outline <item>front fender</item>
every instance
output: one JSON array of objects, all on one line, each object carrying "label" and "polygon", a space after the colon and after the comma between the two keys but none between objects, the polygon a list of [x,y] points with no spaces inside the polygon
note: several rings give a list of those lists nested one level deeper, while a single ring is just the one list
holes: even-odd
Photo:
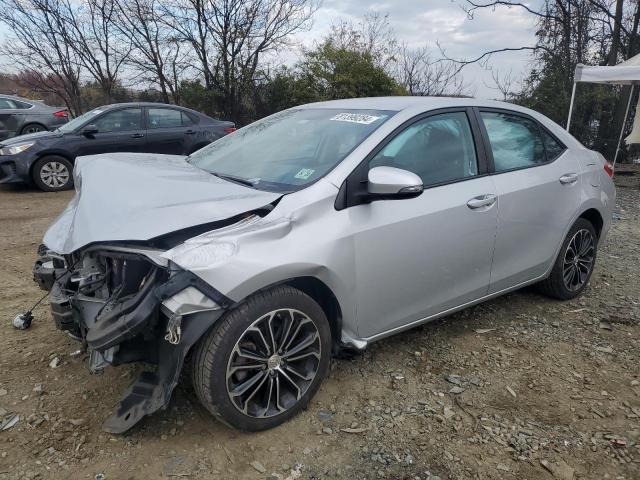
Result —
[{"label": "front fender", "polygon": [[253,218],[190,240],[162,255],[182,268],[195,274],[234,302],[239,302],[256,292],[273,285],[302,277],[313,277],[325,284],[332,292],[340,305],[344,330],[357,337],[355,302],[351,300],[355,291],[355,277],[353,240],[350,236],[328,235],[322,231],[323,225],[307,218],[279,217],[272,219],[268,216],[264,218]]}]

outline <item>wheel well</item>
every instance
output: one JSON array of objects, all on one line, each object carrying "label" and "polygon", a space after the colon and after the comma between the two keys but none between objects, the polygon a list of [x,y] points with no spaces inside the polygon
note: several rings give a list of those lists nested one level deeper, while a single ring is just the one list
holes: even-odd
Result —
[{"label": "wheel well", "polygon": [[601,215],[599,211],[594,208],[591,208],[582,213],[579,218],[583,218],[587,220],[592,224],[596,231],[597,236],[599,237],[601,233],[603,226],[603,220]]},{"label": "wheel well", "polygon": [[337,349],[340,343],[342,324],[342,314],[339,302],[329,287],[322,281],[314,277],[300,277],[288,280],[282,283],[302,291],[317,302],[323,310],[330,324],[334,349]]}]

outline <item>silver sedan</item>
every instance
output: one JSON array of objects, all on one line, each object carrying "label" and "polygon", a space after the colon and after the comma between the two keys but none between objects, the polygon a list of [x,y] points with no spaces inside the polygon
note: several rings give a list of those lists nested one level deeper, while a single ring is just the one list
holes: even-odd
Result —
[{"label": "silver sedan", "polygon": [[344,348],[363,349],[371,342],[533,283],[545,293],[560,300],[572,299],[587,288],[599,247],[609,229],[615,198],[611,165],[543,115],[515,105],[463,98],[423,98],[399,97],[343,100],[295,107],[247,126],[186,158],[153,154],[109,154],[79,159],[75,168],[77,195],[45,235],[34,277],[51,295],[52,312],[58,327],[85,341],[90,351],[90,370],[137,360],[158,364],[157,370],[141,375],[104,426],[110,432],[124,432],[140,419],[167,404],[187,354],[193,352],[193,379],[197,395],[211,413],[229,425],[250,431],[274,427],[304,409],[328,372],[330,356]]}]

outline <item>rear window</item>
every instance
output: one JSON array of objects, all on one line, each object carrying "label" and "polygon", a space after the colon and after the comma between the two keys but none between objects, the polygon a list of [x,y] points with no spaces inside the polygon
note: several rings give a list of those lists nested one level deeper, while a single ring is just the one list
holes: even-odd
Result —
[{"label": "rear window", "polygon": [[541,129],[546,150],[547,157],[547,161],[552,161],[559,157],[566,149],[566,147],[544,129]]},{"label": "rear window", "polygon": [[183,121],[182,112],[178,110],[165,108],[148,108],[148,129],[167,128],[183,127]]},{"label": "rear window", "polygon": [[495,172],[502,172],[522,168],[534,167],[546,163],[545,151],[539,127],[533,120],[515,114],[482,111],[481,115],[489,138],[493,155]]}]

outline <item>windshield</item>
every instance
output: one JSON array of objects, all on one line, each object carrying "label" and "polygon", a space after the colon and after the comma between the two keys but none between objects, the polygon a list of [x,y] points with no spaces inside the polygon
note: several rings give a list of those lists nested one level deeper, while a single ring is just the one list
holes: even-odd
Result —
[{"label": "windshield", "polygon": [[105,110],[102,108],[96,108],[85,113],[75,118],[62,126],[58,127],[58,130],[64,133],[71,133],[86,122],[97,116]]},{"label": "windshield", "polygon": [[321,178],[338,164],[369,135],[396,112],[373,110],[317,109],[309,108],[287,110],[258,121],[231,134],[194,153],[189,160],[192,164],[215,175],[260,189],[279,192],[295,191]]}]

